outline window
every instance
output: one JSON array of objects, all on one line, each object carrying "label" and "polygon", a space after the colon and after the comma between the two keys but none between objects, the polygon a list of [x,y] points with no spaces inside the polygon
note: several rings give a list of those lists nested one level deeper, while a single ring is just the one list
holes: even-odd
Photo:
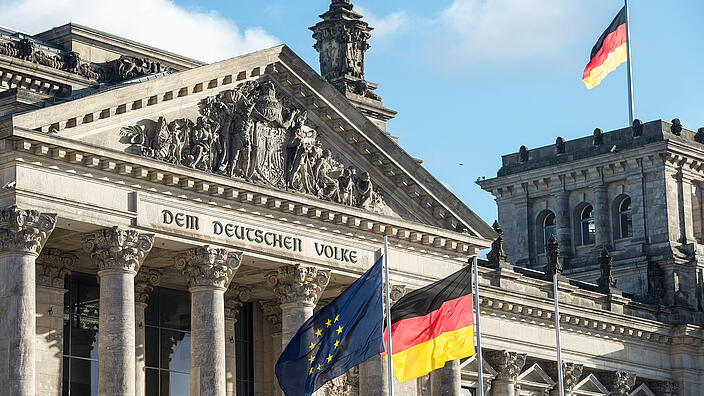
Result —
[{"label": "window", "polygon": [[477,391],[473,388],[466,387],[462,387],[460,395],[463,396],[475,396],[476,392]]},{"label": "window", "polygon": [[556,230],[555,217],[554,213],[550,212],[544,217],[543,223],[543,238],[542,245],[539,250],[541,252],[545,252],[545,246],[552,235],[556,235]]},{"label": "window", "polygon": [[593,215],[593,207],[590,205],[586,205],[582,210],[580,216],[581,244],[584,245],[595,244],[595,223]]},{"label": "window", "polygon": [[254,396],[254,353],[253,348],[254,344],[253,333],[253,307],[252,303],[244,303],[239,314],[239,319],[235,325],[235,342],[237,362],[236,363],[236,386],[237,390],[236,394],[239,396]]},{"label": "window", "polygon": [[620,234],[620,238],[627,238],[632,237],[632,219],[631,198],[627,197],[620,202],[618,209],[618,213]]},{"label": "window", "polygon": [[174,396],[189,395],[190,382],[190,297],[188,292],[156,287],[150,294],[145,314],[145,324],[146,395]]},{"label": "window", "polygon": [[63,395],[97,395],[98,357],[98,334],[99,286],[95,275],[80,274],[75,272],[67,278],[68,291],[64,296],[64,336],[63,375]]}]

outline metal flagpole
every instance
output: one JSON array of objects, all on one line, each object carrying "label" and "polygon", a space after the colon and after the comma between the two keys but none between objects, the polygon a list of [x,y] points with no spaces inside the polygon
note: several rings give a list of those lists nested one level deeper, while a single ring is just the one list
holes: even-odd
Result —
[{"label": "metal flagpole", "polygon": [[556,337],[558,369],[559,387],[559,395],[564,396],[563,371],[562,367],[561,350],[560,322],[560,318],[558,300],[558,283],[557,272],[553,276],[553,291],[555,311],[555,319]]},{"label": "metal flagpole", "polygon": [[391,323],[391,306],[390,293],[389,270],[388,245],[387,236],[384,234],[384,256],[385,278],[385,287],[386,309],[387,346],[388,346],[387,354],[388,370],[389,392],[389,396],[393,396],[393,375],[392,352]]},{"label": "metal flagpole", "polygon": [[629,13],[628,0],[625,0],[626,25],[627,41],[627,73],[628,93],[629,113],[629,117],[630,125],[632,125],[634,120],[634,114],[633,91],[632,77],[631,56],[630,24]]},{"label": "metal flagpole", "polygon": [[479,297],[479,291],[478,264],[478,260],[476,256],[474,256],[473,261],[474,283],[474,292],[476,319],[475,325],[477,334],[477,350],[476,357],[478,364],[479,396],[484,396],[483,381],[483,369],[482,352],[481,341],[480,320]]}]

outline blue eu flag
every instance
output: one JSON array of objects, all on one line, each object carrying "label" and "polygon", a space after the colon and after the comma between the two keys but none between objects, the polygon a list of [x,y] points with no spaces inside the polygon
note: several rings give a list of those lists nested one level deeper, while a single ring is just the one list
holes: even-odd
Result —
[{"label": "blue eu flag", "polygon": [[277,362],[275,369],[279,384],[286,396],[308,396],[327,382],[343,374],[351,368],[378,354],[383,351],[382,262],[381,257],[366,273],[329,304],[321,309],[304,323],[285,348]]}]

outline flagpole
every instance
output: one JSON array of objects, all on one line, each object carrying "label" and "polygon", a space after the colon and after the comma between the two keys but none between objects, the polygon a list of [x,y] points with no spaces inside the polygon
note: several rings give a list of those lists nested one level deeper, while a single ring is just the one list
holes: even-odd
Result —
[{"label": "flagpole", "polygon": [[623,0],[625,1],[626,23],[627,45],[627,73],[628,93],[629,115],[629,120],[631,126],[634,120],[634,114],[633,91],[632,77],[631,56],[630,24],[629,13],[628,0]]},{"label": "flagpole", "polygon": [[384,250],[385,284],[386,312],[387,344],[388,370],[389,392],[389,396],[393,396],[393,374],[392,351],[391,322],[391,306],[390,293],[389,270],[388,245],[387,236],[384,234]]},{"label": "flagpole", "polygon": [[562,367],[561,348],[560,323],[560,318],[558,300],[558,281],[557,272],[553,276],[553,292],[555,311],[555,319],[556,337],[558,369],[559,387],[559,395],[564,396],[563,371]]},{"label": "flagpole", "polygon": [[479,294],[478,262],[477,256],[473,256],[474,287],[475,298],[476,325],[475,325],[477,333],[477,352],[476,357],[478,364],[479,396],[484,396],[483,381],[483,370],[482,351],[481,342],[480,319]]}]

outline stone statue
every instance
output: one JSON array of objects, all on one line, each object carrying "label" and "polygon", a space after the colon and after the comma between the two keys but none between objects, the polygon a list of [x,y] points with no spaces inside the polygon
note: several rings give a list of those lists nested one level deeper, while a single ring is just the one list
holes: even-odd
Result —
[{"label": "stone statue", "polygon": [[375,188],[369,172],[359,172],[352,166],[346,167],[335,159],[331,151],[322,147],[316,127],[309,121],[307,112],[292,105],[290,99],[277,93],[276,87],[269,79],[261,82],[248,81],[236,87],[202,99],[199,105],[199,115],[195,122],[185,118],[168,121],[162,116],[155,123],[151,121],[121,128],[122,142],[131,146],[128,150],[147,157],[203,171],[241,179],[314,196],[326,200],[381,213],[390,213],[380,189]]}]

